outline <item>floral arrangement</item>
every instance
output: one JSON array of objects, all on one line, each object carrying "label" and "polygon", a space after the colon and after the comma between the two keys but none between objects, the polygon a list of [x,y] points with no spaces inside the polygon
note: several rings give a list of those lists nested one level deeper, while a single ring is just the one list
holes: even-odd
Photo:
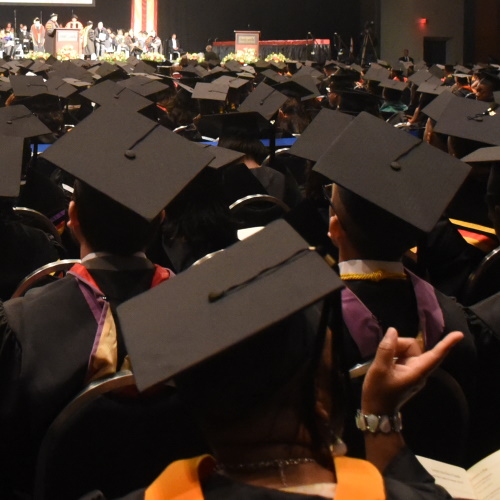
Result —
[{"label": "floral arrangement", "polygon": [[141,58],[142,60],[157,63],[161,63],[165,61],[167,59],[162,54],[155,52],[147,52],[142,54]]},{"label": "floral arrangement", "polygon": [[46,60],[50,57],[51,57],[51,54],[49,53],[41,52],[37,52],[31,51],[27,53],[25,57],[28,59],[37,60],[41,59]]},{"label": "floral arrangement", "polygon": [[77,51],[71,46],[63,46],[57,53],[57,59],[60,61],[72,60],[79,59],[80,57]]},{"label": "floral arrangement", "polygon": [[107,53],[100,56],[99,57],[99,61],[104,61],[109,63],[126,62],[128,58],[126,54],[123,52],[115,52],[113,53]]},{"label": "floral arrangement", "polygon": [[235,52],[237,53],[230,53],[225,56],[222,60],[222,64],[228,61],[233,60],[240,62],[242,64],[252,64],[257,62],[259,58],[256,54],[255,50],[251,49],[246,49]]},{"label": "floral arrangement", "polygon": [[280,53],[270,53],[265,59],[266,62],[285,62],[287,59],[285,55]]},{"label": "floral arrangement", "polygon": [[183,59],[185,60],[197,62],[199,63],[204,62],[205,58],[204,54],[202,52],[198,53],[186,53],[182,55],[184,56],[179,57],[175,62],[179,64]]}]

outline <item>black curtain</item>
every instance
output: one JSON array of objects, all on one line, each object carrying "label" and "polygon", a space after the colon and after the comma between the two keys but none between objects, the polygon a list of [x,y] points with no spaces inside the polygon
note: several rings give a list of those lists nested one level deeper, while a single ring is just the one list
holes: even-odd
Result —
[{"label": "black curtain", "polygon": [[315,38],[332,38],[335,31],[345,37],[356,36],[360,28],[360,0],[341,1],[337,0],[288,0],[287,2],[275,0],[249,0],[245,2],[234,0],[217,0],[212,2],[199,0],[185,0],[179,1],[159,0],[158,30],[162,38],[168,38],[172,33],[176,33],[183,49],[192,52],[203,51],[209,39],[223,41],[234,40],[234,30],[261,30],[261,39],[270,40],[305,39],[310,31]]}]

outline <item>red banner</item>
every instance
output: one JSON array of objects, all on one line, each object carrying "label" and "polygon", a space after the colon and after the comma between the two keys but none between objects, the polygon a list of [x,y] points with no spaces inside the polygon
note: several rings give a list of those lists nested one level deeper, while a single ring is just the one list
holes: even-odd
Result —
[{"label": "red banner", "polygon": [[157,30],[157,22],[158,0],[132,0],[131,25],[135,32]]}]

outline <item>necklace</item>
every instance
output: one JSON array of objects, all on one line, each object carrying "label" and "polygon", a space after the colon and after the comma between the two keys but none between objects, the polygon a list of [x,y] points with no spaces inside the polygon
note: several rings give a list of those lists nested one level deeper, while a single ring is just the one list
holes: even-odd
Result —
[{"label": "necklace", "polygon": [[285,475],[284,468],[288,466],[293,466],[311,463],[317,463],[315,459],[307,457],[297,457],[299,458],[280,459],[276,459],[264,461],[245,463],[228,464],[218,463],[215,471],[224,473],[226,472],[259,471],[257,470],[277,468],[279,471],[281,481],[284,487],[288,487]]}]

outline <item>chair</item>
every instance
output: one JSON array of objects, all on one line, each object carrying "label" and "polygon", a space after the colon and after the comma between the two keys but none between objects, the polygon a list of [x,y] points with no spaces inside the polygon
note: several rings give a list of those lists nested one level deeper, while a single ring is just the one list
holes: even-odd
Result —
[{"label": "chair", "polygon": [[205,453],[207,449],[177,397],[175,389],[166,385],[148,393],[138,394],[133,374],[127,370],[99,381],[93,382],[70,402],[61,412],[49,428],[42,442],[37,461],[34,500],[75,500],[92,490],[101,490],[107,498],[116,498],[150,484],[171,461]]},{"label": "chair", "polygon": [[32,288],[46,284],[51,281],[44,278],[50,277],[57,279],[64,276],[66,271],[67,271],[75,264],[81,262],[79,259],[66,259],[47,264],[37,269],[24,278],[17,287],[11,298],[15,298],[23,296],[26,292]]},{"label": "chair", "polygon": [[462,302],[465,305],[472,305],[500,291],[500,247],[497,247],[488,254],[481,262],[475,271],[471,273],[468,279],[463,293]]},{"label": "chair", "polygon": [[263,194],[253,194],[239,199],[230,205],[229,209],[237,223],[239,229],[251,227],[264,226],[273,221],[281,217],[291,210],[288,205],[281,200],[272,196]]},{"label": "chair", "polygon": [[22,207],[14,207],[14,211],[16,215],[20,218],[22,223],[35,228],[40,229],[46,233],[52,235],[57,242],[62,245],[61,237],[57,229],[49,218],[40,212],[30,208]]}]

